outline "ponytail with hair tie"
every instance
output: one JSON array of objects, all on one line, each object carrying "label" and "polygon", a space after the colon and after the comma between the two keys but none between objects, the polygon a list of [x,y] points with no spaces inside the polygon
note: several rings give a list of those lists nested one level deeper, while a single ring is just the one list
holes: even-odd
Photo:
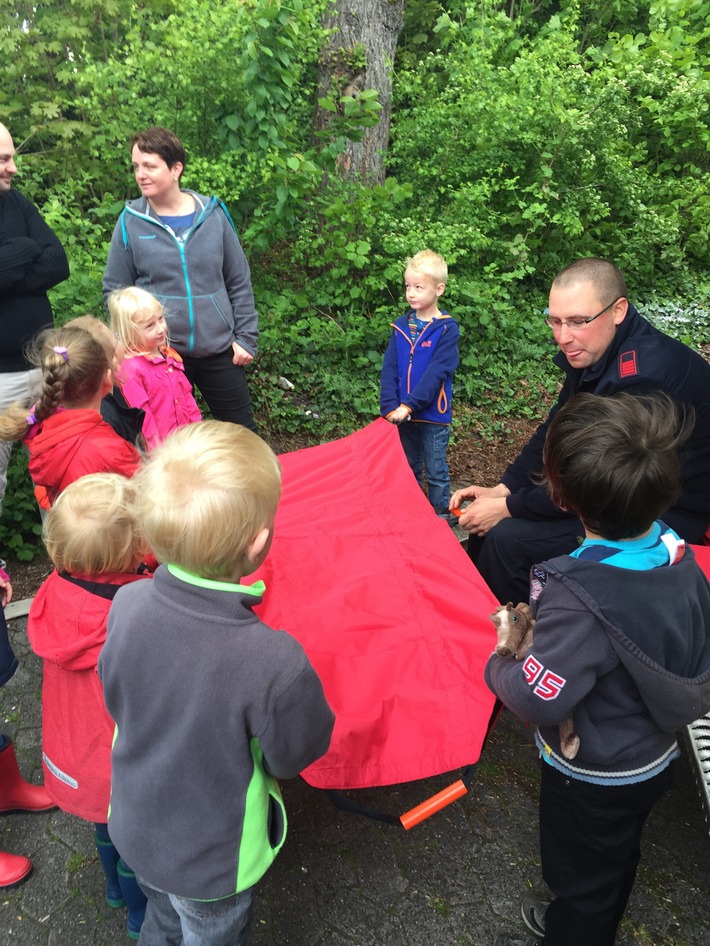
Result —
[{"label": "ponytail with hair tie", "polygon": [[32,338],[26,353],[27,360],[41,369],[41,379],[35,402],[30,408],[18,402],[0,412],[0,442],[8,442],[25,438],[33,428],[54,414],[59,407],[80,408],[86,405],[91,405],[112,365],[111,354],[91,332],[84,328],[68,326],[47,329]]}]

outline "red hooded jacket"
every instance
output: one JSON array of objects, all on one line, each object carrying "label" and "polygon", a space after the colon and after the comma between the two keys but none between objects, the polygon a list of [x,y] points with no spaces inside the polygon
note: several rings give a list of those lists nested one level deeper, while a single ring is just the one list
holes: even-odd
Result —
[{"label": "red hooded jacket", "polygon": [[[90,409],[60,409],[32,428],[24,440],[30,455],[28,468],[33,481],[40,489],[36,491],[41,506],[48,509],[65,487],[86,474],[114,472],[131,478],[140,466],[141,458],[136,448],[124,440],[103,420],[97,411]],[[47,492],[44,497],[42,487]]]},{"label": "red hooded jacket", "polygon": [[[103,823],[107,822],[110,790],[110,761],[114,724],[104,706],[102,686],[96,671],[99,655],[106,638],[106,627],[111,600],[93,593],[63,577],[55,570],[41,587],[30,608],[27,630],[33,651],[44,660],[42,698],[42,751],[45,787],[52,800],[63,810],[89,821]],[[131,574],[108,574],[97,577],[75,576],[102,585],[123,585],[149,576]]]}]

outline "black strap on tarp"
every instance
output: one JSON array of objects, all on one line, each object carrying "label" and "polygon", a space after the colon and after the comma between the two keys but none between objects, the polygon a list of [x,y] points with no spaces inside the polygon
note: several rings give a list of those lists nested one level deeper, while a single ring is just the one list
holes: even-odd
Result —
[{"label": "black strap on tarp", "polygon": [[[326,793],[334,806],[340,810],[356,814],[391,825],[402,827],[400,817],[376,809],[344,794],[341,790],[333,789],[326,789]],[[504,707],[502,701],[496,699],[488,724],[482,747],[482,751]],[[469,792],[477,771],[477,763],[472,763],[462,768],[460,777]]]}]

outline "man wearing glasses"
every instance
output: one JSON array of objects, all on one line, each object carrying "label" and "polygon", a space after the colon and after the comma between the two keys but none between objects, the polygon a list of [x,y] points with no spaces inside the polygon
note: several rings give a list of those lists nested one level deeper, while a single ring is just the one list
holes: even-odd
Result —
[{"label": "man wearing glasses", "polygon": [[684,490],[677,502],[662,518],[688,542],[700,542],[710,522],[710,365],[686,346],[652,327],[627,300],[624,277],[614,264],[598,258],[581,259],[562,270],[552,284],[546,318],[560,350],[553,360],[565,373],[564,383],[553,409],[494,488],[473,485],[453,493],[450,506],[457,509],[464,500],[472,500],[460,516],[458,524],[469,532],[468,553],[500,602],[528,601],[530,568],[534,564],[574,550],[584,534],[580,521],[552,504],[545,486],[538,485],[545,437],[552,417],[574,394],[585,391],[608,397],[621,391],[642,394],[665,390],[679,404],[692,407],[695,413],[695,429],[680,455]]}]

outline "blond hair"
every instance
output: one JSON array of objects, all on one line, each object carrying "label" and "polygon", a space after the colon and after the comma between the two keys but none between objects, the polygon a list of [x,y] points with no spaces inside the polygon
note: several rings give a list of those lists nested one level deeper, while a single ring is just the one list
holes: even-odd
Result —
[{"label": "blond hair", "polygon": [[261,530],[272,525],[282,490],[280,465],[270,446],[247,428],[230,423],[210,420],[184,426],[172,433],[150,456],[135,478],[139,493],[138,508],[147,538],[159,561],[180,566],[190,573],[209,579],[241,578],[240,569],[249,546]]},{"label": "blond hair", "polygon": [[424,249],[406,260],[405,267],[405,271],[409,269],[426,276],[432,279],[436,285],[442,284],[446,285],[448,277],[448,268],[443,256],[429,249]]},{"label": "blond hair", "polygon": [[33,424],[40,422],[55,413],[59,406],[70,408],[81,408],[91,403],[98,393],[107,373],[112,367],[112,361],[103,345],[85,329],[72,326],[65,326],[57,329],[48,329],[38,334],[31,342],[27,355],[28,360],[41,369],[41,384],[38,398],[33,408],[29,412],[25,406],[16,403],[0,414],[0,441],[10,441],[24,438]]},{"label": "blond hair", "polygon": [[114,473],[101,473],[84,476],[67,486],[47,514],[43,529],[44,542],[52,562],[59,571],[72,574],[99,575],[110,573],[126,573],[134,571],[148,547],[136,510],[136,488],[133,481]]},{"label": "blond hair", "polygon": [[[159,315],[164,313],[164,307],[153,294],[137,286],[130,286],[122,289],[112,290],[107,299],[107,305],[111,320],[111,327],[123,343],[128,353],[136,354],[144,351],[143,335],[141,327],[136,324],[136,320],[146,314],[155,313]],[[166,345],[168,343],[166,327]]]}]

